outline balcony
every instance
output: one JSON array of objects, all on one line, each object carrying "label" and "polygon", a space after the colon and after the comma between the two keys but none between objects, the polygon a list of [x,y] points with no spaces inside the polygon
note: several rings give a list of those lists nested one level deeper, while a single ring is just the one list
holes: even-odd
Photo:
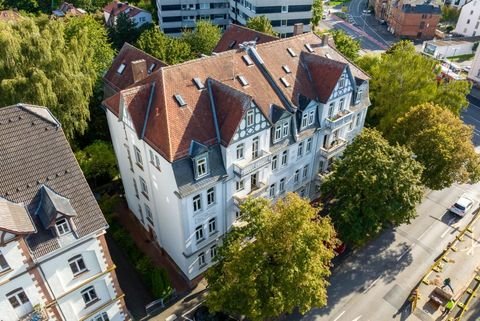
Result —
[{"label": "balcony", "polygon": [[337,129],[347,124],[352,121],[353,115],[352,111],[346,110],[342,110],[333,117],[331,118],[326,118],[325,125],[327,129],[333,130]]},{"label": "balcony", "polygon": [[251,160],[243,160],[234,164],[233,167],[234,172],[241,177],[243,177],[254,172],[255,171],[267,165],[271,162],[271,154],[268,152],[263,150],[259,152],[259,156],[255,159]]},{"label": "balcony", "polygon": [[331,143],[329,147],[325,148],[326,147],[321,147],[320,150],[320,155],[325,158],[327,159],[339,153],[346,146],[347,142],[346,140],[340,138],[335,141]]},{"label": "balcony", "polygon": [[267,187],[268,186],[264,183],[260,182],[259,184],[258,182],[258,186],[252,187],[251,191],[247,194],[242,196],[234,195],[233,197],[235,205],[239,206],[243,203],[250,197],[255,198],[259,197],[266,191]]}]

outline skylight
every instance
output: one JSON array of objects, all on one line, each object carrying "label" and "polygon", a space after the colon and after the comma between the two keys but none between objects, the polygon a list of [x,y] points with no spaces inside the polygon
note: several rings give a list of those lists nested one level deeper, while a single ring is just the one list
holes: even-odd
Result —
[{"label": "skylight", "polygon": [[204,84],[200,79],[201,78],[195,77],[197,78],[193,78],[193,82],[194,82],[197,88],[198,89],[200,90],[205,89],[205,85]]},{"label": "skylight", "polygon": [[294,52],[292,48],[287,48],[288,53],[292,56],[290,57],[296,57],[297,56],[295,52]]},{"label": "skylight", "polygon": [[307,43],[308,44],[305,44],[306,49],[311,53],[312,52],[314,52],[314,50],[311,46],[311,45]]},{"label": "skylight", "polygon": [[280,78],[280,79],[284,86],[286,87],[290,87],[290,83],[283,77]]},{"label": "skylight", "polygon": [[242,86],[247,86],[249,84],[245,77],[243,76],[238,76],[238,79]]},{"label": "skylight", "polygon": [[248,55],[243,55],[242,58],[247,65],[249,66],[253,65],[253,61],[251,59]]},{"label": "skylight", "polygon": [[180,107],[186,106],[187,105],[183,98],[180,94],[175,94],[174,97],[177,103]]},{"label": "skylight", "polygon": [[126,65],[122,63],[118,68],[117,71],[118,74],[122,74],[125,69]]},{"label": "skylight", "polygon": [[150,74],[154,71],[153,70],[156,66],[156,64],[154,63],[152,63],[149,68],[148,70],[148,74]]},{"label": "skylight", "polygon": [[291,73],[291,71],[287,65],[283,65],[282,67],[285,72],[287,73]]}]

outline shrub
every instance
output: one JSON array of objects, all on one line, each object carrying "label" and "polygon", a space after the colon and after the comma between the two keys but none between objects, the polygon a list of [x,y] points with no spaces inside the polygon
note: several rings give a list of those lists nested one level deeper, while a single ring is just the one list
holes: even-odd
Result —
[{"label": "shrub", "polygon": [[162,298],[166,297],[167,296],[172,293],[172,288],[168,279],[168,277],[164,269],[159,268],[155,267],[151,273],[151,287],[152,293],[155,297]]}]

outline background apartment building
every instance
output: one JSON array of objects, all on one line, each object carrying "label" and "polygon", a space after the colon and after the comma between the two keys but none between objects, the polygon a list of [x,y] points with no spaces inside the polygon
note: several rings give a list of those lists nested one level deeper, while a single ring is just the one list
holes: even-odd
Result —
[{"label": "background apartment building", "polygon": [[2,153],[0,172],[0,318],[4,321],[32,320],[95,321],[119,321],[128,319],[122,292],[116,278],[114,265],[110,257],[104,236],[107,224],[82,173],[58,122],[45,108],[25,104],[0,108],[0,149]]},{"label": "background apartment building", "polygon": [[[165,66],[151,73],[137,73],[145,76],[126,89],[120,90],[104,101],[110,131],[122,178],[129,207],[149,236],[169,255],[188,279],[192,280],[207,269],[215,255],[223,234],[241,219],[240,206],[249,197],[267,197],[274,200],[289,192],[296,192],[307,198],[317,197],[323,174],[334,159],[340,155],[348,143],[361,131],[368,106],[368,76],[328,45],[326,38],[322,39],[310,32],[299,36],[271,41],[256,45],[254,41],[244,44],[238,49],[221,52],[214,55],[172,66]],[[144,58],[130,56],[130,62],[122,54],[113,64],[106,77],[107,84],[114,82],[115,73],[139,66]],[[230,43],[232,39],[223,39],[223,43]]]},{"label": "background apartment building", "polygon": [[474,0],[464,5],[461,9],[460,15],[455,29],[453,32],[467,37],[480,35],[480,0]]}]

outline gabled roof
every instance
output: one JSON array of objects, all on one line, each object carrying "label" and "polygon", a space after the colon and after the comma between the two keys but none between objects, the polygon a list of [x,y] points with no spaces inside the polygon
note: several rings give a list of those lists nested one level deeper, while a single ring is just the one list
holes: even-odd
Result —
[{"label": "gabled roof", "polygon": [[[41,200],[40,188],[45,184],[54,192],[69,200],[77,215],[72,217],[76,230],[76,235],[80,238],[105,229],[107,224],[84,177],[67,140],[59,124],[45,118],[46,109],[38,106],[24,106],[20,104],[12,106],[0,108],[0,153],[1,157],[0,176],[0,197],[15,203],[23,203],[29,212],[37,232],[28,236],[26,240],[31,252],[34,256],[39,257],[61,248],[59,241],[50,231],[44,228],[35,212],[38,208]],[[61,210],[72,214],[66,207],[60,206]]]},{"label": "gabled roof", "polygon": [[[115,58],[111,66],[103,78],[106,84],[113,88],[117,92],[127,88],[135,83],[132,68],[132,62],[141,60],[145,60],[147,69],[151,73],[159,69],[167,64],[156,58],[146,53],[127,43],[125,43]],[[122,73],[117,72],[122,64],[125,66]],[[150,69],[154,63],[155,64],[154,68]]]},{"label": "gabled roof", "polygon": [[282,108],[276,107],[278,106],[273,105],[271,109],[270,118],[272,123],[274,124],[278,122],[281,119],[291,115],[288,111]]},{"label": "gabled roof", "polygon": [[17,235],[20,234],[27,234],[35,232],[35,228],[29,215],[24,205],[11,202],[1,197],[0,198],[0,230],[6,231]]},{"label": "gabled roof", "polygon": [[50,228],[54,223],[58,215],[70,217],[76,216],[77,214],[71,204],[69,199],[58,194],[48,187],[49,186],[44,185],[40,187],[39,193],[41,193],[40,198],[39,205],[35,213],[41,221],[44,228]]},{"label": "gabled roof", "polygon": [[250,29],[236,24],[231,24],[227,26],[227,27],[219,41],[213,51],[214,52],[218,53],[229,50],[235,49],[239,49],[239,45],[245,42],[252,41],[256,41],[257,44],[264,43],[278,39],[277,37]]},{"label": "gabled roof", "polygon": [[191,143],[189,154],[192,157],[194,157],[205,153],[208,152],[208,147],[194,140]]},{"label": "gabled roof", "polygon": [[121,13],[125,13],[130,18],[135,16],[141,12],[146,12],[146,10],[144,10],[135,6],[131,5],[127,2],[123,2],[116,0],[113,1],[106,5],[103,9],[103,11],[108,13],[112,16],[117,16],[121,14]]}]

